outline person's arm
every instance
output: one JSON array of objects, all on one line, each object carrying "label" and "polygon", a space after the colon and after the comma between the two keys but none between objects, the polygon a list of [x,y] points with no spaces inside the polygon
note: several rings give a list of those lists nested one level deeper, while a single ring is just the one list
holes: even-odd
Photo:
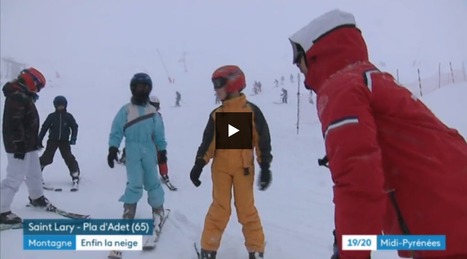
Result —
[{"label": "person's arm", "polygon": [[257,160],[259,164],[261,169],[259,179],[259,186],[260,190],[266,190],[269,186],[271,182],[271,174],[270,165],[272,161],[271,146],[271,141],[269,129],[267,122],[263,114],[259,108],[255,104],[250,103],[250,107],[252,107],[254,120],[254,128],[257,141],[254,143],[257,156]]},{"label": "person's arm", "polygon": [[38,138],[39,143],[42,147],[42,142],[45,135],[50,128],[52,124],[53,120],[53,117],[54,113],[50,113],[52,114],[49,114],[43,124],[42,124],[40,132]]},{"label": "person's arm", "polygon": [[9,125],[10,134],[12,134],[12,138],[11,138],[15,155],[16,158],[16,155],[24,157],[26,150],[25,129],[24,125],[25,111],[25,98],[20,94],[14,94],[5,99],[4,117],[3,119],[5,124]]},{"label": "person's arm", "polygon": [[109,147],[114,147],[118,148],[123,138],[124,134],[124,127],[127,121],[127,107],[125,104],[118,112],[114,118],[112,123],[111,130],[109,135],[109,139],[108,143]]},{"label": "person's arm", "polygon": [[[159,114],[156,113],[154,118],[155,122],[155,139],[154,139],[157,151],[161,154],[160,152],[166,153],[167,141],[166,143],[165,134],[165,130],[162,118]],[[166,162],[166,161],[158,161],[161,162]],[[166,155],[165,153],[164,156],[166,156]]]},{"label": "person's arm", "polygon": [[197,188],[201,185],[201,181],[199,179],[201,174],[204,167],[209,161],[213,157],[215,150],[215,123],[214,118],[215,112],[212,112],[209,117],[208,122],[204,130],[202,142],[198,149],[196,156],[194,165],[190,173],[190,179]]},{"label": "person's arm", "polygon": [[76,144],[77,137],[78,133],[78,125],[72,114],[69,114],[69,124],[71,129],[71,133],[70,144]]},{"label": "person's arm", "polygon": [[257,156],[257,160],[258,164],[263,165],[268,165],[272,162],[271,145],[271,140],[269,128],[266,120],[261,110],[256,105],[249,103],[252,108],[255,128],[255,132],[257,136],[257,140],[255,144],[255,151]]},{"label": "person's arm", "polygon": [[[340,85],[340,90],[331,89],[332,93],[322,92],[318,97],[318,105],[327,155],[334,185],[335,220],[339,249],[342,248],[342,235],[380,235],[383,227],[383,216],[386,209],[386,201],[387,197],[383,190],[384,176],[383,172],[381,151],[377,139],[377,130],[371,106],[371,91],[363,84],[351,81],[346,85]],[[342,258],[369,258],[370,251],[339,251]]]},{"label": "person's arm", "polygon": [[203,159],[207,164],[214,155],[215,147],[214,139],[215,135],[215,129],[214,112],[210,114],[209,118],[204,130],[203,135],[202,142],[199,147],[196,155],[196,159]]}]

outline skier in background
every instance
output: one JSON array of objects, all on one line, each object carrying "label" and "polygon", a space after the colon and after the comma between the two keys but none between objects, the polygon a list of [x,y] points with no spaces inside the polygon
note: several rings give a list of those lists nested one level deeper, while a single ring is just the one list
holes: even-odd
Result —
[{"label": "skier in background", "polygon": [[38,138],[41,147],[43,147],[42,142],[47,132],[49,132],[49,136],[45,150],[40,158],[41,172],[48,165],[52,163],[57,147],[60,151],[61,155],[65,162],[69,170],[70,175],[72,179],[73,185],[77,185],[79,181],[80,172],[78,163],[74,155],[72,154],[70,145],[75,145],[76,143],[78,131],[78,125],[72,114],[67,111],[67,99],[63,96],[56,96],[54,99],[53,104],[55,108],[54,112],[49,114],[42,125]]},{"label": "skier in background", "polygon": [[283,88],[282,87],[282,91],[281,98],[282,96],[281,101],[281,102],[287,104],[288,94],[287,90]]},{"label": "skier in background", "polygon": [[305,76],[305,87],[317,94],[317,108],[326,148],[326,155],[334,184],[333,190],[334,194],[336,235],[339,251],[333,257],[361,259],[370,258],[372,252],[342,250],[342,235],[370,235],[409,235],[441,234],[446,236],[446,250],[423,250],[399,251],[400,257],[440,259],[467,258],[467,208],[466,204],[467,190],[467,143],[457,130],[447,127],[415,96],[406,88],[399,85],[392,75],[377,69],[369,60],[366,44],[352,14],[334,9],[313,20],[290,37],[293,50],[293,62]]},{"label": "skier in background", "polygon": [[176,92],[176,102],[175,107],[180,107],[181,97],[181,93],[177,91]]},{"label": "skier in background", "polygon": [[[256,81],[254,81],[253,88],[253,95],[257,95],[259,92],[258,86],[258,82]],[[217,97],[217,94],[216,95]]]},{"label": "skier in background", "polygon": [[211,113],[203,135],[203,139],[196,155],[195,164],[190,173],[191,182],[198,188],[201,183],[199,179],[204,166],[212,159],[212,175],[213,201],[206,216],[204,228],[202,235],[200,259],[215,259],[221,240],[222,235],[230,217],[231,211],[231,197],[233,193],[239,222],[243,225],[243,231],[245,238],[245,243],[250,259],[264,258],[265,240],[260,218],[254,203],[254,154],[252,149],[215,149],[215,123],[216,113],[241,112],[253,113],[253,144],[261,170],[258,184],[261,191],[266,190],[271,182],[271,176],[270,165],[272,160],[269,129],[266,121],[260,109],[252,103],[248,102],[245,95],[241,92],[246,86],[245,76],[242,70],[236,66],[229,65],[221,67],[214,71],[212,78],[215,90],[222,102],[221,106],[217,108]]}]

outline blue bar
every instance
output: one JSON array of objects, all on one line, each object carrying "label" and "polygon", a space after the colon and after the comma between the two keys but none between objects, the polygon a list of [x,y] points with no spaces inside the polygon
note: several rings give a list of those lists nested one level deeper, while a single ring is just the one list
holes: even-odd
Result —
[{"label": "blue bar", "polygon": [[69,235],[23,235],[23,249],[26,250],[76,250],[76,237]]},{"label": "blue bar", "polygon": [[23,235],[152,235],[154,226],[153,226],[153,219],[136,219],[132,220],[116,219],[100,219],[96,220],[90,219],[83,220],[63,219],[37,219],[31,220],[26,218],[23,222]]},{"label": "blue bar", "polygon": [[446,250],[446,235],[377,235],[377,250]]}]

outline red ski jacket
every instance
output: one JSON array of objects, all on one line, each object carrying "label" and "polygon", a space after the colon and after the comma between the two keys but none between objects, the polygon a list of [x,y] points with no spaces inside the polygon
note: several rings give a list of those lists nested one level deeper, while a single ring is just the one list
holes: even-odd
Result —
[{"label": "red ski jacket", "polygon": [[[355,26],[345,25],[334,28],[307,45],[310,49],[305,48],[308,67],[305,84],[317,93],[317,106],[334,186],[335,219],[337,239],[341,250],[341,235],[352,235],[411,234],[416,235],[446,235],[446,251],[399,251],[399,255],[404,257],[427,258],[431,257],[444,258],[467,258],[467,143],[457,131],[446,126],[415,96],[405,88],[399,85],[390,74],[378,71],[368,60],[367,48],[359,30]],[[369,258],[370,251],[339,251],[339,258]],[[300,33],[307,32],[305,27]]]}]

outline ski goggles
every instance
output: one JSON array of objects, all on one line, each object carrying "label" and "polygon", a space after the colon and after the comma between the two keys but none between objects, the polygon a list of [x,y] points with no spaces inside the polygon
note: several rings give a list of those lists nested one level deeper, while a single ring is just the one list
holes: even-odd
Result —
[{"label": "ski goggles", "polygon": [[228,79],[224,77],[220,77],[218,78],[214,78],[213,77],[212,82],[214,86],[214,89],[218,89],[224,87],[227,83]]},{"label": "ski goggles", "polygon": [[301,51],[298,51],[294,59],[293,64],[294,64],[298,66],[300,65],[301,61],[301,59],[305,57],[305,53]]}]

